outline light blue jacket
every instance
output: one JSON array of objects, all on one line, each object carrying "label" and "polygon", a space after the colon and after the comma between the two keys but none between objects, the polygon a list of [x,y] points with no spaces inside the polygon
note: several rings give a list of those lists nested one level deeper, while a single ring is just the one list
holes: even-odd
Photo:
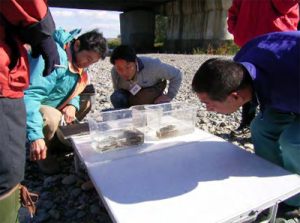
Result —
[{"label": "light blue jacket", "polygon": [[[29,141],[33,141],[37,139],[44,138],[43,131],[43,119],[40,110],[41,105],[47,105],[56,108],[63,103],[74,90],[80,76],[76,73],[72,73],[69,69],[67,53],[64,48],[65,44],[73,40],[80,30],[76,30],[72,32],[67,32],[62,29],[55,30],[55,32],[53,37],[57,44],[57,47],[60,58],[60,64],[64,66],[64,68],[56,68],[51,74],[46,77],[42,76],[44,68],[44,61],[42,56],[35,58],[29,57],[30,69],[30,83],[29,87],[25,92],[24,101],[25,101],[27,116],[27,137]],[[67,103],[75,106],[78,111],[79,107],[79,96],[76,96]]]}]

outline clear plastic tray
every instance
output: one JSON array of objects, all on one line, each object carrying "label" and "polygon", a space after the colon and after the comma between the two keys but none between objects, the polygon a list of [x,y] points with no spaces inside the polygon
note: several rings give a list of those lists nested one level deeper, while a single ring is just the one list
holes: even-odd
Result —
[{"label": "clear plastic tray", "polygon": [[140,123],[136,127],[144,133],[146,138],[150,140],[154,140],[177,136],[182,135],[188,134],[193,132],[195,127],[196,115],[197,107],[186,103],[165,103],[163,104],[152,105],[136,106],[132,106],[132,118],[134,123]]},{"label": "clear plastic tray", "polygon": [[88,118],[90,134],[92,141],[92,146],[96,151],[100,152],[104,152],[110,150],[119,149],[124,148],[129,146],[138,145],[144,143],[144,133],[134,127],[132,120],[132,109],[122,109],[124,110],[109,111],[105,112],[101,112],[94,118]]}]

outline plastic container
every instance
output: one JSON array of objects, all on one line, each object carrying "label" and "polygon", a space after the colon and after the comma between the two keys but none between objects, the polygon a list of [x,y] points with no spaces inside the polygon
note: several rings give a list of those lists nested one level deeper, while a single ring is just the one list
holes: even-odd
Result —
[{"label": "plastic container", "polygon": [[129,146],[138,145],[144,143],[144,133],[139,130],[133,126],[132,117],[132,109],[122,109],[124,110],[109,111],[105,112],[101,112],[94,118],[88,118],[90,134],[92,141],[92,146],[95,150],[99,152],[103,152],[111,150],[124,148]]},{"label": "plastic container", "polygon": [[133,121],[136,117],[134,116],[143,117],[144,122],[142,128],[137,127],[145,134],[146,139],[151,140],[155,140],[187,134],[191,133],[195,130],[196,113],[197,109],[196,106],[191,105],[187,103],[181,103],[168,103],[152,105],[143,105],[144,109],[139,108],[137,109],[133,108],[136,106],[131,107],[136,111],[133,114]]},{"label": "plastic container", "polygon": [[145,111],[145,105],[136,105],[131,107],[132,115],[132,121],[134,126],[138,128],[143,128],[147,126],[147,117]]},{"label": "plastic container", "polygon": [[164,104],[166,105],[162,105],[164,110],[162,120],[159,128],[156,132],[156,136],[159,138],[167,138],[169,137],[183,135],[192,133],[195,129],[197,107],[186,103],[174,103],[170,105]]}]

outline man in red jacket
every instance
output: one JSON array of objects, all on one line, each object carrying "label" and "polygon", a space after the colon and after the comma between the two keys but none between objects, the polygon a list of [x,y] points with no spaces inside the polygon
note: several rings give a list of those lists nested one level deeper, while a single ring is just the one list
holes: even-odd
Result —
[{"label": "man in red jacket", "polygon": [[[271,32],[282,31],[289,31],[297,30],[297,26],[299,21],[299,0],[233,0],[232,5],[228,11],[228,18],[227,22],[228,26],[228,31],[233,35],[235,44],[241,47],[250,40],[257,36]],[[248,127],[255,115],[256,110],[256,106],[251,105],[250,103],[246,103],[243,107],[242,112],[242,120],[238,130],[242,130]]]},{"label": "man in red jacket", "polygon": [[0,106],[0,197],[0,214],[2,223],[7,223],[16,222],[18,217],[18,210],[20,206],[20,190],[24,191],[19,183],[23,180],[25,163],[26,115],[23,99],[23,91],[28,87],[29,81],[29,67],[27,53],[24,47],[25,43],[30,44],[33,56],[42,55],[45,61],[45,65],[44,76],[49,74],[54,69],[54,65],[59,63],[59,57],[57,51],[56,45],[51,36],[55,28],[55,24],[49,11],[46,2],[42,0],[1,0],[0,5]]}]

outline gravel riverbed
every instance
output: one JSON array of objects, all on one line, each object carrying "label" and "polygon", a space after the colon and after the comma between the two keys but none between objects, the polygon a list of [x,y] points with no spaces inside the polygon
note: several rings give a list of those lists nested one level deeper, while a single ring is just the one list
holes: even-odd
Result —
[{"label": "gravel riverbed", "polygon": [[[63,153],[59,156],[59,160],[61,167],[61,173],[54,175],[45,175],[40,172],[36,164],[27,160],[25,178],[23,182],[30,190],[38,193],[40,197],[37,206],[37,212],[34,218],[30,219],[25,209],[21,207],[20,214],[20,222],[23,223],[31,222],[35,223],[42,222],[70,222],[91,223],[95,222],[104,223],[109,223],[111,221],[96,191],[90,182],[88,176],[85,171],[75,172],[73,160],[73,151]],[[238,135],[231,134],[239,125],[241,117],[239,111],[230,115],[223,115],[206,112],[204,107],[198,100],[196,96],[191,89],[191,82],[195,72],[203,62],[212,57],[211,55],[193,55],[171,54],[147,54],[146,56],[159,58],[163,62],[173,65],[178,68],[183,72],[183,81],[179,92],[174,101],[179,102],[187,102],[198,106],[196,126],[201,129],[216,135],[241,147],[241,148],[253,153],[253,146],[250,139],[250,133],[248,132]],[[110,77],[111,64],[109,62],[109,58],[95,64],[88,69],[97,92],[96,99],[90,115],[94,115],[97,111],[111,107],[109,97],[112,92],[112,85]]]}]

